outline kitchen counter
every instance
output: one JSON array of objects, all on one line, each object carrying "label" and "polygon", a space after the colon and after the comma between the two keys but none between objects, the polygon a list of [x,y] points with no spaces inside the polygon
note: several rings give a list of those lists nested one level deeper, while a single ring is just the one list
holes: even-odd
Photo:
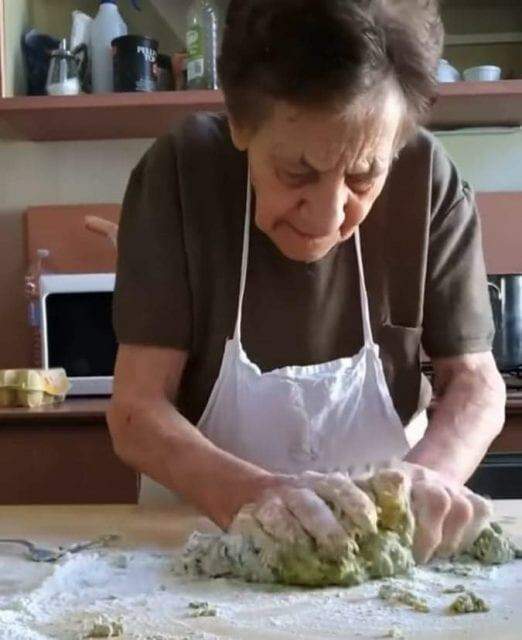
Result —
[{"label": "kitchen counter", "polygon": [[137,474],[121,462],[114,452],[105,417],[109,400],[103,399],[68,399],[64,403],[31,409],[25,408],[0,408],[0,504],[63,504],[136,503],[138,490]]},{"label": "kitchen counter", "polygon": [[[64,418],[97,419],[104,418],[110,402],[109,398],[95,397],[86,398],[68,398],[63,403],[34,408],[25,408],[21,407],[11,408],[0,408],[0,427],[3,423],[30,420],[36,417],[43,420],[51,420]],[[522,415],[522,391],[511,391],[507,393],[506,415]]]},{"label": "kitchen counter", "polygon": [[[91,424],[106,427],[105,416],[109,403],[109,398],[71,398],[60,404],[31,409],[25,408],[6,408],[0,409],[0,438],[2,427],[8,425],[13,426],[18,425],[39,424],[47,426],[69,424],[84,425]],[[506,422],[504,430],[492,445],[490,452],[501,453],[522,453],[522,390],[518,391],[508,391],[506,407]]]},{"label": "kitchen counter", "polygon": [[[123,464],[114,453],[105,417],[109,402],[109,398],[69,398],[64,403],[34,409],[20,408],[0,408],[0,504],[60,504],[137,503],[138,483],[135,472]],[[517,455],[522,453],[522,392],[509,392],[506,410],[506,424],[504,430],[492,445],[489,453]],[[520,497],[509,493],[497,497]]]},{"label": "kitchen counter", "polygon": [[[93,609],[108,612],[120,596],[100,597],[106,591],[130,599],[122,610],[130,626],[147,614],[154,622],[169,618],[169,631],[142,637],[238,640],[324,640],[385,637],[386,630],[396,626],[405,631],[405,638],[421,637],[425,640],[490,640],[493,636],[505,640],[519,640],[522,626],[520,595],[522,584],[522,563],[517,562],[474,578],[448,577],[423,570],[415,579],[414,589],[431,588],[442,594],[442,584],[463,582],[491,602],[492,609],[490,613],[451,617],[446,607],[453,596],[441,596],[444,608],[433,609],[426,615],[383,603],[376,598],[379,582],[351,589],[309,590],[250,586],[239,582],[217,581],[189,581],[174,577],[169,570],[172,554],[194,529],[207,530],[212,525],[185,504],[166,510],[117,505],[93,506],[0,507],[1,534],[6,537],[23,537],[46,546],[64,545],[114,532],[123,536],[114,551],[103,551],[100,559],[71,561],[60,574],[53,577],[54,567],[28,562],[14,547],[0,546],[0,599],[22,594],[30,611],[49,611],[44,594],[51,594],[54,603],[50,615],[55,615],[61,600],[71,608],[76,586],[80,585],[78,605],[83,619]],[[522,545],[522,500],[495,502],[495,519]],[[216,604],[219,614],[214,618],[189,618],[187,606],[192,599]],[[0,606],[0,638],[10,638],[6,620],[18,620],[10,609]],[[37,636],[43,638],[73,638],[72,629],[67,627],[69,635],[62,635],[63,626],[58,626],[60,633]],[[98,563],[86,578],[86,563]],[[153,569],[160,572],[157,585]],[[27,598],[39,588],[33,601]],[[145,552],[152,552],[147,560],[143,560]],[[137,638],[131,633],[121,638]],[[122,564],[122,552],[128,560]]]},{"label": "kitchen counter", "polygon": [[70,419],[68,418],[91,420],[104,419],[109,403],[109,398],[89,398],[68,398],[62,403],[33,408],[19,407],[9,408],[0,408],[0,425],[7,423],[31,421],[37,418],[41,420]]}]

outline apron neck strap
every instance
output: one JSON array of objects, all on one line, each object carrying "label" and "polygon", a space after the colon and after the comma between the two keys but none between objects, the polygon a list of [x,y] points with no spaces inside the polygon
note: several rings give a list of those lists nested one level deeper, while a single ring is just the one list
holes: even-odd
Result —
[{"label": "apron neck strap", "polygon": [[354,234],[358,267],[360,288],[361,315],[362,317],[364,341],[365,346],[373,346],[374,344],[373,336],[370,318],[369,303],[366,285],[362,255],[360,232],[360,228],[357,227]]},{"label": "apron neck strap", "polygon": [[240,287],[238,307],[234,335],[234,339],[240,342],[241,338],[241,327],[243,303],[244,299],[246,284],[248,265],[250,237],[251,213],[252,189],[251,185],[250,166],[248,169],[247,186],[246,203],[245,218],[243,240],[241,268]]},{"label": "apron neck strap", "polygon": [[[234,335],[234,339],[241,342],[241,332],[242,312],[246,285],[249,255],[251,214],[252,190],[249,167],[248,171],[246,199],[245,221],[244,226],[241,267],[240,286],[238,306]],[[370,346],[374,345],[370,316],[368,297],[366,286],[362,256],[360,232],[358,227],[354,233],[359,276],[360,290],[361,313],[362,317],[364,342],[365,346]]]}]

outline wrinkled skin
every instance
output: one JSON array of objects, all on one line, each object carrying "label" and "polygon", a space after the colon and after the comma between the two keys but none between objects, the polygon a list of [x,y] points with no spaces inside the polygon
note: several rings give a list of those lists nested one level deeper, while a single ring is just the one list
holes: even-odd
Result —
[{"label": "wrinkled skin", "polygon": [[434,556],[447,558],[467,551],[489,522],[491,515],[491,503],[464,487],[450,484],[438,474],[421,466],[397,461],[392,468],[384,468],[374,475],[372,470],[353,479],[346,473],[322,474],[310,472],[297,476],[281,476],[278,483],[263,495],[253,509],[253,517],[266,533],[279,542],[293,544],[308,534],[325,557],[338,554],[345,542],[346,533],[376,533],[379,519],[381,528],[396,531],[412,550],[417,563],[424,564]]}]

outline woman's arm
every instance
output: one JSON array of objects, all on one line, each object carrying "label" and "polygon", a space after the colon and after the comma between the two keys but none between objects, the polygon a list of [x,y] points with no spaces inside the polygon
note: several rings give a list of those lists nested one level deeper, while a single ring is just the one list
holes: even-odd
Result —
[{"label": "woman's arm", "polygon": [[123,461],[140,473],[144,473],[174,492],[178,492],[221,526],[226,528],[244,503],[256,502],[268,488],[274,485],[276,478],[266,471],[239,459],[217,448],[177,411],[171,401],[176,397],[187,354],[179,350],[147,346],[123,345],[119,349],[115,373],[115,388],[108,415],[108,422],[115,450]]},{"label": "woman's arm", "polygon": [[436,470],[445,477],[460,484],[464,484],[473,473],[488,450],[492,442],[500,433],[504,424],[506,392],[504,383],[498,371],[492,353],[469,354],[450,358],[434,359],[435,389],[438,397],[438,401],[424,438],[409,454],[405,460]]},{"label": "woman's arm", "polygon": [[327,504],[306,483],[296,477],[272,474],[217,448],[177,411],[171,402],[176,395],[188,354],[178,350],[154,347],[122,345],[119,351],[115,375],[115,389],[108,416],[108,421],[116,452],[127,464],[184,497],[223,528],[227,528],[244,505],[255,503],[255,518],[259,525],[276,538],[290,542],[297,542],[297,538],[309,534],[324,551],[336,553],[338,546],[344,544],[344,531]]}]

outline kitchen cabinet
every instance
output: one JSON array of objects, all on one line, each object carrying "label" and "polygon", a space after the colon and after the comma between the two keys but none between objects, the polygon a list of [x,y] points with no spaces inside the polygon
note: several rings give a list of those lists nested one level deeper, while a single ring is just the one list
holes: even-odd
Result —
[{"label": "kitchen cabinet", "polygon": [[[80,10],[91,16],[96,15],[100,0],[0,0],[0,36],[1,40],[0,57],[2,74],[1,97],[21,96],[25,94],[25,72],[20,44],[21,35],[30,28],[36,28],[39,32],[51,34],[56,38],[70,38],[73,10]],[[183,49],[183,39],[185,15],[189,0],[176,0],[169,12],[166,8],[166,3],[162,0],[139,0],[141,11],[136,11],[129,0],[119,0],[119,9],[129,29],[129,33],[149,34],[159,41],[161,53],[171,54]]]},{"label": "kitchen cabinet", "polygon": [[[138,475],[122,463],[113,452],[105,417],[108,399],[70,399],[61,405],[36,409],[0,409],[0,504],[89,504],[136,503],[138,494]],[[493,444],[486,459],[474,478],[474,487],[496,498],[511,492],[511,497],[522,497],[522,482],[514,483],[510,478],[522,476],[522,397],[514,395],[508,398],[506,427]]]},{"label": "kitchen cabinet", "polygon": [[61,97],[55,96],[33,96],[0,98],[0,137],[44,141],[83,140],[141,138],[154,138],[169,130],[176,122],[195,111],[217,111],[225,109],[222,93],[218,91],[177,91],[179,92],[129,93]]},{"label": "kitchen cabinet", "polygon": [[[149,94],[115,94],[68,96],[26,96],[26,80],[20,42],[23,32],[32,27],[56,37],[70,37],[72,10],[81,10],[94,16],[100,0],[0,0],[0,137],[36,140],[79,140],[121,138],[155,138],[192,111],[223,109],[222,93],[209,91],[191,92],[172,91]],[[171,55],[184,49],[183,38],[187,0],[180,0],[175,3],[158,0],[140,0],[141,12],[134,11],[129,0],[120,0],[120,9],[131,33],[141,33],[153,35],[160,42],[160,52]],[[228,0],[221,0],[223,9]]]},{"label": "kitchen cabinet", "polygon": [[[0,0],[0,137],[39,141],[54,140],[85,140],[115,138],[146,138],[159,136],[189,112],[201,110],[221,110],[225,107],[220,91],[191,92],[160,92],[152,94],[111,94],[100,96],[87,95],[67,97],[25,97],[25,76],[20,48],[20,36],[27,27],[32,26],[58,36],[69,35],[71,10],[80,9],[92,15],[96,12],[97,0]],[[517,0],[500,0],[492,4],[489,0],[447,0],[443,4],[443,14],[448,33],[444,55],[461,71],[470,66],[488,63],[497,64],[504,69],[506,80],[498,83],[458,83],[440,86],[439,97],[429,124],[434,130],[465,126],[500,125],[522,125],[522,4]],[[122,0],[119,5],[131,32],[147,33],[159,39],[161,52],[172,53],[183,49],[184,18],[189,0],[141,0],[142,12],[134,11],[127,0]],[[229,0],[218,0],[223,14]]]},{"label": "kitchen cabinet", "polygon": [[107,401],[96,399],[71,399],[60,405],[35,409],[0,409],[0,504],[107,504],[116,503],[133,504],[137,502],[138,482],[136,473],[124,465],[114,454],[105,418]]},{"label": "kitchen cabinet", "polygon": [[493,65],[501,67],[503,82],[460,82],[441,85],[441,95],[434,111],[432,126],[438,130],[462,126],[520,126],[522,122],[522,5],[519,0],[499,0],[495,2],[488,0],[445,0],[441,6],[446,32],[445,46],[443,56],[462,73],[467,68],[483,65]]},{"label": "kitchen cabinet", "polygon": [[504,78],[510,80],[522,78],[522,3],[518,0],[456,0],[444,0],[442,8],[446,34],[444,57],[461,72],[467,68],[480,65],[495,65],[502,68]]}]

